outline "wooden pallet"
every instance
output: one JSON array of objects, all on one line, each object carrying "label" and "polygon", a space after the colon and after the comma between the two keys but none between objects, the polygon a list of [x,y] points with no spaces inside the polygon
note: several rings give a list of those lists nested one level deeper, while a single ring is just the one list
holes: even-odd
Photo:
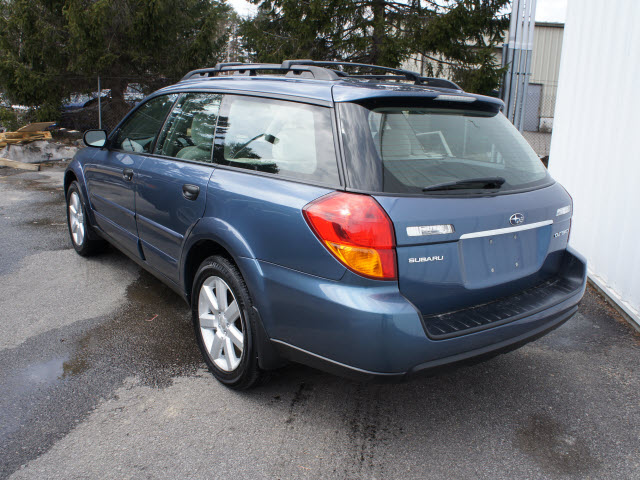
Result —
[{"label": "wooden pallet", "polygon": [[7,145],[18,144],[24,144],[39,140],[51,140],[52,138],[51,132],[45,131],[38,131],[36,132],[10,132],[0,133],[0,149]]},{"label": "wooden pallet", "polygon": [[24,144],[39,140],[51,140],[52,138],[51,132],[43,130],[56,122],[39,122],[24,126],[14,132],[10,132],[0,133],[0,149],[7,145],[18,144]]}]

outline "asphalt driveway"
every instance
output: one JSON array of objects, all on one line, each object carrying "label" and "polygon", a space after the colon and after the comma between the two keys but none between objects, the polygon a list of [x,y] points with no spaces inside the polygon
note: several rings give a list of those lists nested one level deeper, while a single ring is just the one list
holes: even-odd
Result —
[{"label": "asphalt driveway", "polygon": [[92,259],[80,259],[71,248],[65,223],[61,168],[56,166],[35,174],[0,168],[0,478],[32,479],[127,478],[336,478],[419,479],[442,478],[518,479],[557,478],[640,479],[640,337],[593,291],[589,289],[577,315],[553,333],[521,349],[481,364],[400,385],[358,384],[298,365],[279,370],[267,385],[240,394],[223,388],[205,371],[193,338],[188,307],[173,293],[114,249]]}]

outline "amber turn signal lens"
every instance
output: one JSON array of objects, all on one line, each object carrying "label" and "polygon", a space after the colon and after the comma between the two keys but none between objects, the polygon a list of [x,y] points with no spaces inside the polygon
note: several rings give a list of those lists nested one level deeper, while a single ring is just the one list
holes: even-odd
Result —
[{"label": "amber turn signal lens", "polygon": [[385,211],[371,196],[336,192],[313,201],[303,208],[303,212],[306,220],[316,235],[334,256],[347,267],[359,275],[382,280],[395,280],[397,275],[394,232],[392,223]]}]

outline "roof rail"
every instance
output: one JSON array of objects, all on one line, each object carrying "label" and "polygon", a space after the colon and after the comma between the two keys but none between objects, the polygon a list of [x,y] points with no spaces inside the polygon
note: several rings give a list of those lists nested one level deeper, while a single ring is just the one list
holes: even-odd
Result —
[{"label": "roof rail", "polygon": [[194,70],[186,74],[180,81],[196,78],[201,78],[214,77],[223,72],[237,72],[242,75],[255,76],[257,71],[264,70],[275,71],[293,74],[291,76],[300,75],[304,72],[308,72],[313,78],[321,80],[335,80],[340,77],[334,71],[316,66],[310,65],[300,65],[270,64],[257,64],[234,62],[228,63],[219,63],[214,67]]},{"label": "roof rail", "polygon": [[[285,60],[282,64],[283,67],[290,67],[295,65],[320,66],[345,66],[376,69],[391,72],[405,77],[406,79],[416,81],[420,78],[419,74],[407,70],[377,65],[358,63],[334,61],[324,61],[302,60]],[[341,71],[340,73],[344,73],[346,74],[341,76],[353,76]]]},{"label": "roof rail", "polygon": [[[214,67],[194,70],[186,74],[180,81],[196,78],[203,78],[214,77],[223,72],[235,72],[234,74],[253,76],[257,75],[257,71],[264,70],[282,72],[289,76],[304,76],[304,72],[317,80],[337,80],[341,78],[367,79],[378,80],[408,80],[417,85],[424,85],[439,88],[462,90],[457,84],[448,80],[429,77],[422,77],[418,73],[407,70],[377,65],[358,63],[335,61],[317,61],[306,59],[298,59],[296,60],[286,60],[279,64],[261,64],[234,62],[218,63]],[[395,75],[356,74],[352,75],[341,69],[337,70],[324,67],[342,67],[345,66],[381,70]]]}]

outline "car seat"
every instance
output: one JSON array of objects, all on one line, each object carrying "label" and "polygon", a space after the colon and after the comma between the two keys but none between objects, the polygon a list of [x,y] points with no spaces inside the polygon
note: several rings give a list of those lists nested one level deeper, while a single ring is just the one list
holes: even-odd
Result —
[{"label": "car seat", "polygon": [[176,157],[187,160],[204,161],[211,161],[213,140],[216,118],[214,115],[210,115],[203,113],[196,113],[193,117],[191,128],[191,139],[194,145],[185,147],[179,150]]}]

